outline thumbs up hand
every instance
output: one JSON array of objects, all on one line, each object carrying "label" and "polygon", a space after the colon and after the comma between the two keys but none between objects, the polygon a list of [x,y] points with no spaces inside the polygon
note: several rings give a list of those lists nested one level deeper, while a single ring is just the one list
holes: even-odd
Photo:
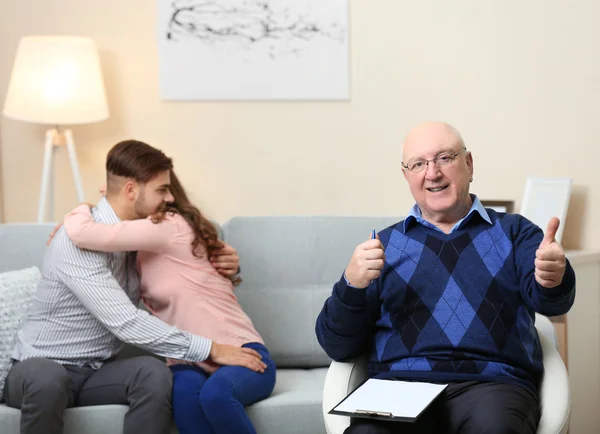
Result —
[{"label": "thumbs up hand", "polygon": [[556,233],[559,227],[560,222],[558,218],[552,217],[549,222],[543,239],[539,247],[536,252],[535,267],[535,277],[537,282],[542,286],[546,288],[552,288],[558,286],[562,281],[565,272],[566,262],[564,251],[560,244],[555,239]]}]

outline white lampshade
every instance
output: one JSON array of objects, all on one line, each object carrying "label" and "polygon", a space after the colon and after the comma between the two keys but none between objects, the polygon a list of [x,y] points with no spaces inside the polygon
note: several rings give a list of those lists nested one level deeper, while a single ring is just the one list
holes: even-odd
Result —
[{"label": "white lampshade", "polygon": [[12,72],[3,112],[6,117],[28,122],[57,125],[67,125],[97,122],[108,118],[108,109],[98,54],[94,41],[90,38],[74,36],[30,36],[21,38]]}]

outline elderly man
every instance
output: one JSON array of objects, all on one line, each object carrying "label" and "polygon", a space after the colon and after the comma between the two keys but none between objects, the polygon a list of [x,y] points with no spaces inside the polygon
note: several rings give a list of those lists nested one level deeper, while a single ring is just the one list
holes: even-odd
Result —
[{"label": "elderly man", "polygon": [[564,314],[571,308],[575,295],[575,275],[560,245],[554,238],[559,222],[556,218],[550,220],[545,235],[540,228],[520,215],[501,213],[483,207],[477,197],[468,192],[473,176],[473,157],[467,150],[458,131],[446,123],[430,122],[418,126],[407,135],[403,150],[403,172],[416,203],[404,220],[380,232],[377,239],[364,242],[357,247],[341,279],[336,283],[317,320],[316,331],[320,344],[332,359],[343,360],[369,352],[369,372],[372,377],[449,384],[442,396],[414,423],[384,422],[367,419],[354,419],[345,434],[388,433],[535,433],[540,419],[538,388],[543,371],[541,347],[534,323],[534,312],[550,316]]}]

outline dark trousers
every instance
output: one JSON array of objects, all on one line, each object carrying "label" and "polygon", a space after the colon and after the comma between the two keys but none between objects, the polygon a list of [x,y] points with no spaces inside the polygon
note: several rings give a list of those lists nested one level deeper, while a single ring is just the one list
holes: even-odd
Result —
[{"label": "dark trousers", "polygon": [[165,434],[169,432],[172,413],[171,408],[172,374],[163,362],[152,357],[146,356],[107,362],[98,371],[88,367],[61,365],[48,359],[34,358],[15,363],[9,373],[6,380],[3,395],[7,405],[21,410],[20,428],[22,434],[63,434],[63,417],[65,409],[71,407],[116,404],[130,405],[124,423],[124,433]]},{"label": "dark trousers", "polygon": [[350,426],[345,430],[343,434],[459,434],[535,434],[541,414],[537,395],[524,387],[507,383],[470,381],[450,384],[439,398],[413,423],[393,422],[359,418],[353,418]]}]

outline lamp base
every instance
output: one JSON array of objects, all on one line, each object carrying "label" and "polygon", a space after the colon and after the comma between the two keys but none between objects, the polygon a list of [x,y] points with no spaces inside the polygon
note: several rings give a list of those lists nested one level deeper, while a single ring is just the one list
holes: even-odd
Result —
[{"label": "lamp base", "polygon": [[51,175],[52,163],[52,159],[55,147],[64,143],[66,147],[69,158],[79,202],[84,202],[84,196],[81,178],[75,150],[75,145],[72,132],[68,129],[61,133],[56,129],[49,129],[46,131],[44,157],[41,187],[38,210],[38,223],[43,223],[47,209],[47,200],[50,188],[49,187]]}]

